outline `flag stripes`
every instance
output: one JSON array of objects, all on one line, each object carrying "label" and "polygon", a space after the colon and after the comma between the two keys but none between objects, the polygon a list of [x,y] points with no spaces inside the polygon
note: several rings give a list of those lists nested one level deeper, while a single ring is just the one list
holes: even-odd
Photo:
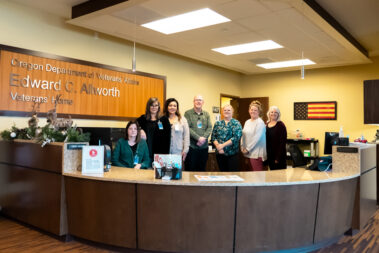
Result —
[{"label": "flag stripes", "polygon": [[297,120],[334,120],[336,119],[337,109],[337,103],[335,102],[297,102],[295,103],[294,104],[294,119]]}]

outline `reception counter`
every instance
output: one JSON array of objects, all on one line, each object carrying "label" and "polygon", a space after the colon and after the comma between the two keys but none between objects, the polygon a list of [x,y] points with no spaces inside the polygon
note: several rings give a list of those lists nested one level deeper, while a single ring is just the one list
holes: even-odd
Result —
[{"label": "reception counter", "polygon": [[67,234],[67,219],[64,192],[64,186],[62,173],[63,169],[63,143],[53,143],[42,148],[40,144],[35,143],[31,141],[0,141],[0,205],[1,213],[8,216],[58,236],[62,236]]},{"label": "reception counter", "polygon": [[[63,175],[73,177],[92,180],[109,181],[127,183],[149,184],[168,185],[193,186],[274,186],[304,184],[324,183],[345,180],[357,177],[361,174],[356,171],[349,171],[335,172],[337,171],[324,172],[307,170],[301,167],[294,168],[289,167],[285,170],[250,172],[235,172],[231,173],[223,172],[183,172],[182,180],[169,180],[155,179],[154,176],[153,170],[139,170],[113,166],[109,172],[105,172],[102,175],[92,174],[83,175],[79,170],[63,172]],[[210,182],[206,181],[199,181],[194,175],[236,175],[242,178],[243,181]]]},{"label": "reception counter", "polygon": [[308,171],[301,168],[290,168],[286,170],[257,172],[244,172],[232,173],[243,178],[242,182],[199,182],[193,175],[226,175],[219,172],[183,172],[182,181],[167,181],[155,179],[153,171],[113,167],[111,171],[97,176],[82,175],[79,171],[64,172],[66,195],[69,233],[75,236],[102,243],[134,249],[171,252],[256,252],[294,248],[318,244],[343,235],[351,226],[352,214],[356,185],[359,172],[322,172]]},{"label": "reception counter", "polygon": [[0,141],[0,203],[1,213],[60,236],[71,235],[96,242],[140,251],[208,253],[237,252],[257,252],[304,247],[316,247],[337,238],[352,227],[353,208],[357,182],[360,177],[360,153],[339,154],[332,172],[309,171],[302,168],[289,168],[285,170],[256,172],[244,172],[232,173],[244,179],[238,182],[199,182],[194,175],[224,175],[229,173],[213,172],[183,172],[182,180],[174,181],[155,180],[153,171],[114,167],[108,172],[101,175],[84,175],[78,170],[81,159],[81,150],[67,150],[68,144],[52,144],[41,148],[39,144],[28,142],[10,142]]}]

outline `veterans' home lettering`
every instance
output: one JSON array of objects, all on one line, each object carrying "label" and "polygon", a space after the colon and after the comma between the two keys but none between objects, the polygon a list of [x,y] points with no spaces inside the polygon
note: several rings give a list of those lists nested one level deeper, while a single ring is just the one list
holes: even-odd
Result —
[{"label": "veterans' home lettering", "polygon": [[10,73],[10,86],[20,87],[29,88],[27,87],[34,88],[38,88],[46,90],[57,90],[55,91],[61,90],[61,80],[57,81],[58,82],[52,81],[35,79],[31,79],[29,75],[23,78],[19,79],[20,75],[18,74]]},{"label": "veterans' home lettering", "polygon": [[[6,112],[8,111],[27,112],[30,104],[35,102],[43,104],[40,110],[45,111],[50,104],[61,104],[60,113],[76,115],[75,117],[101,118],[105,117],[120,120],[136,117],[144,111],[143,105],[132,100],[127,100],[131,93],[141,101],[145,101],[150,97],[157,97],[163,101],[165,94],[165,78],[140,72],[133,73],[129,70],[105,65],[87,63],[83,61],[27,50],[30,54],[20,53],[18,49],[0,50],[0,88],[3,92],[3,100],[0,100],[0,111]],[[120,102],[127,104],[119,110],[109,111],[108,107],[118,107]],[[82,104],[97,103],[99,107],[83,107]]]},{"label": "veterans' home lettering", "polygon": [[100,95],[105,96],[120,97],[120,90],[115,87],[109,89],[107,88],[102,88],[96,87],[91,84],[89,84],[83,83],[83,84],[80,90],[80,94],[84,92],[89,95]]},{"label": "veterans' home lettering", "polygon": [[74,101],[71,99],[67,99],[61,98],[61,94],[59,94],[59,95],[55,97],[53,96],[52,95],[51,100],[52,104],[64,104],[73,105]]},{"label": "veterans' home lettering", "polygon": [[31,96],[23,94],[19,95],[16,91],[15,93],[11,92],[10,91],[11,98],[12,100],[28,102],[30,101],[40,103],[46,103],[48,101],[48,97],[38,96]]}]

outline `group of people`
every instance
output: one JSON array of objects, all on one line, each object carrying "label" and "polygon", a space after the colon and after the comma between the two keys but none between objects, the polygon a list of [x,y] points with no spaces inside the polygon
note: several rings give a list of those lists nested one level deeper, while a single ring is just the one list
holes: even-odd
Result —
[{"label": "group of people", "polygon": [[245,157],[249,159],[251,171],[262,171],[266,160],[271,170],[286,169],[286,147],[287,133],[285,125],[280,119],[281,114],[278,107],[272,106],[267,113],[268,119],[267,124],[261,119],[262,109],[262,104],[258,101],[253,101],[249,106],[250,119],[246,121],[243,128],[238,120],[233,118],[233,107],[230,105],[225,105],[222,109],[224,119],[215,123],[212,133],[211,141],[216,148],[216,158],[220,171],[238,171],[240,167],[239,162],[239,149]]},{"label": "group of people", "polygon": [[186,171],[205,171],[208,155],[208,140],[211,135],[211,142],[216,149],[216,158],[220,171],[239,171],[239,151],[249,159],[252,171],[258,171],[263,170],[266,159],[271,170],[286,168],[286,142],[287,134],[285,125],[280,119],[280,111],[276,106],[272,106],[267,113],[269,119],[266,125],[261,118],[262,106],[259,101],[253,101],[249,107],[250,119],[246,121],[243,130],[239,121],[233,118],[233,107],[227,104],[222,108],[223,120],[217,121],[213,128],[209,113],[203,110],[204,100],[202,95],[196,95],[193,101],[194,107],[184,113],[184,118],[180,113],[178,101],[174,98],[167,99],[161,112],[160,103],[157,98],[150,98],[147,103],[145,114],[141,116],[135,121],[128,122],[126,129],[126,136],[118,141],[112,155],[112,165],[140,169],[150,168],[155,154],[172,154],[181,155]]}]

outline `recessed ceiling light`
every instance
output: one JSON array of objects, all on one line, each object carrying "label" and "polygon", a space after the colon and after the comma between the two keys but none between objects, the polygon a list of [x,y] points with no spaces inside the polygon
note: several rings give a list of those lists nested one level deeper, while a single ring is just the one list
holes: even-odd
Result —
[{"label": "recessed ceiling light", "polygon": [[231,20],[219,14],[208,8],[202,9],[186,13],[175,16],[162,19],[147,23],[141,26],[166,34],[170,34],[190,30],[203,27],[209,26],[217,24],[231,21]]},{"label": "recessed ceiling light", "polygon": [[211,49],[213,50],[226,55],[230,55],[246,53],[252,52],[261,51],[279,48],[280,48],[284,47],[271,40],[265,40],[267,41],[263,41],[248,43],[236,45]]},{"label": "recessed ceiling light", "polygon": [[316,64],[316,63],[308,59],[300,59],[298,60],[284,61],[280,62],[276,62],[261,64],[257,64],[257,66],[267,69],[280,68],[290,67],[299,66],[309,65]]}]

